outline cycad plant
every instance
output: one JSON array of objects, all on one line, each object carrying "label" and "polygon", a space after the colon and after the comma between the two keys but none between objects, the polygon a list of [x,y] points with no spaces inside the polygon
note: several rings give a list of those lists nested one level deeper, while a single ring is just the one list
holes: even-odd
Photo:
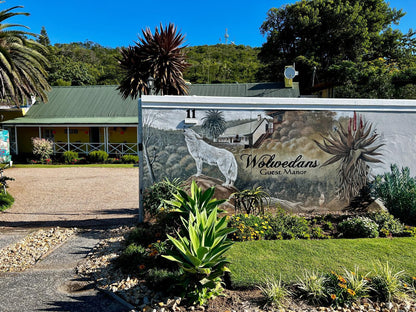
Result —
[{"label": "cycad plant", "polygon": [[372,145],[378,140],[379,135],[373,132],[371,123],[363,122],[362,116],[358,116],[354,111],[354,117],[349,119],[348,129],[346,129],[340,124],[336,131],[336,135],[330,133],[328,137],[323,137],[323,143],[315,142],[320,149],[334,156],[323,163],[322,166],[326,166],[334,163],[339,162],[338,172],[339,182],[339,188],[337,192],[340,199],[348,202],[353,198],[358,195],[361,190],[367,185],[369,173],[369,167],[368,163],[378,163],[382,161],[376,157],[382,154],[376,151],[385,144]]},{"label": "cycad plant", "polygon": [[47,49],[41,44],[28,37],[35,37],[38,35],[25,31],[17,30],[16,27],[28,28],[23,25],[6,23],[6,20],[14,16],[20,15],[24,15],[28,16],[30,14],[20,12],[16,13],[11,11],[18,8],[23,8],[20,6],[15,6],[0,12],[0,99],[4,101],[8,104],[19,106],[20,104],[30,100],[32,96],[39,97],[43,101],[47,101],[47,91],[51,89],[46,79],[47,74],[46,69],[49,64],[48,59],[43,55],[47,53]]},{"label": "cycad plant", "polygon": [[156,28],[154,35],[148,27],[142,31],[143,38],[140,38],[136,45],[120,49],[121,57],[118,59],[120,67],[125,71],[124,77],[118,89],[124,98],[130,97],[135,98],[143,94],[149,94],[147,83],[148,77],[154,77],[154,82],[155,92],[164,95],[183,95],[188,93],[186,83],[183,77],[183,72],[189,65],[186,61],[186,57],[182,50],[182,46],[185,38],[177,29],[175,25],[169,23],[168,26]]}]

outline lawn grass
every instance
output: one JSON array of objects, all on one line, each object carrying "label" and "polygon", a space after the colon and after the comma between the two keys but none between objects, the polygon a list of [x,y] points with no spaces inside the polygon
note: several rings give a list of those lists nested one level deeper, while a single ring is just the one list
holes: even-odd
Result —
[{"label": "lawn grass", "polygon": [[52,164],[48,164],[50,165],[44,164],[13,164],[14,169],[15,168],[53,168],[74,167],[95,167],[116,168],[133,168],[135,164],[56,164],[58,165]]},{"label": "lawn grass", "polygon": [[408,275],[416,276],[416,238],[407,238],[347,239],[319,240],[300,240],[252,241],[235,243],[227,254],[230,261],[231,279],[233,287],[253,287],[258,284],[267,276],[281,277],[284,282],[291,283],[296,281],[296,276],[300,276],[305,269],[310,271],[315,270],[324,273],[328,273],[332,270],[342,272],[344,267],[351,270],[357,265],[361,273],[366,273],[372,271],[374,263],[379,260],[383,263],[387,262],[397,271],[404,270]]}]

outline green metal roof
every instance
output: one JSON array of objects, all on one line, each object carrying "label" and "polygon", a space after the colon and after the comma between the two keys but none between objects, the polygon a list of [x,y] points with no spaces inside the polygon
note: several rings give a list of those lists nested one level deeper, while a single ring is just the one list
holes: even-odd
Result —
[{"label": "green metal roof", "polygon": [[[85,86],[53,87],[48,96],[49,100],[48,103],[36,102],[28,111],[25,116],[3,122],[2,125],[12,125],[16,124],[27,125],[50,124],[133,124],[137,123],[138,108],[137,107],[137,99],[133,99],[129,98],[124,100],[115,86],[102,85],[104,86]],[[239,84],[212,84],[190,85],[189,95],[210,96],[257,97],[299,97],[299,88],[284,88],[284,84],[274,83],[255,83]]]},{"label": "green metal roof", "polygon": [[284,83],[245,83],[241,84],[237,83],[231,84],[200,84],[190,85],[189,95],[208,96],[220,96],[243,97],[299,97],[300,95],[298,83],[294,82],[294,88],[285,88]]}]

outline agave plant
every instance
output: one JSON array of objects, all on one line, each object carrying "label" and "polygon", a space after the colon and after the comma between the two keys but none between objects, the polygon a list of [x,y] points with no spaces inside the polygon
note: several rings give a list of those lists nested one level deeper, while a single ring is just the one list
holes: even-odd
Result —
[{"label": "agave plant", "polygon": [[[191,188],[191,194],[189,195],[184,191],[178,188],[178,193],[173,195],[176,199],[164,201],[164,202],[172,207],[171,211],[179,213],[182,217],[187,218],[189,213],[196,215],[197,211],[207,210],[207,213],[210,214],[212,210],[216,208],[227,200],[217,200],[212,198],[214,193],[215,189],[214,187],[208,188],[207,190],[203,191],[198,187],[195,181],[192,181]],[[220,209],[219,212],[223,212]]]},{"label": "agave plant", "polygon": [[183,225],[186,230],[184,235],[177,233],[178,239],[168,235],[169,239],[175,247],[174,251],[168,251],[168,255],[162,257],[178,263],[184,273],[181,283],[185,290],[186,295],[192,302],[196,302],[202,305],[209,299],[221,292],[221,278],[224,273],[230,270],[226,267],[228,261],[224,255],[227,250],[231,247],[233,242],[227,238],[228,234],[234,231],[234,229],[227,227],[226,217],[217,218],[217,206],[208,214],[206,209],[196,209],[194,213],[189,213],[188,219],[181,217]]},{"label": "agave plant", "polygon": [[156,28],[154,35],[148,27],[142,31],[143,38],[140,38],[136,45],[120,49],[121,57],[118,59],[120,67],[125,70],[125,75],[118,88],[124,98],[130,97],[135,98],[139,95],[150,93],[146,82],[150,76],[154,78],[154,84],[156,93],[175,95],[183,95],[188,93],[186,83],[183,77],[183,72],[189,65],[186,61],[186,56],[182,51],[182,47],[185,37],[177,31],[177,27],[170,23],[165,27]]},{"label": "agave plant", "polygon": [[337,136],[330,133],[328,138],[323,137],[323,144],[314,140],[320,149],[334,156],[322,164],[323,167],[340,161],[338,169],[339,183],[338,195],[340,199],[348,201],[359,194],[360,190],[366,186],[370,169],[367,163],[378,163],[382,161],[375,157],[382,154],[376,151],[385,144],[372,145],[378,140],[379,135],[372,132],[372,125],[367,122],[363,122],[362,116],[358,116],[354,111],[354,117],[349,119],[348,129],[346,129],[340,124],[336,132]]}]

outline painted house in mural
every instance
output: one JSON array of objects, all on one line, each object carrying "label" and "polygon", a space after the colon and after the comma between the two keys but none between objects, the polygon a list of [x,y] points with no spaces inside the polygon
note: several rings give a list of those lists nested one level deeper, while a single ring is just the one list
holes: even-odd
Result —
[{"label": "painted house in mural", "polygon": [[[137,154],[137,119],[138,113],[137,100],[128,99],[124,100],[114,86],[86,86],[74,87],[53,87],[49,95],[49,103],[35,102],[23,116],[2,122],[2,127],[10,131],[10,147],[13,155],[32,153],[31,137],[38,137],[50,139],[54,144],[54,153],[59,154],[69,150],[84,154],[97,150],[103,150],[113,155]],[[299,89],[296,83],[290,88],[286,88],[283,83],[250,83],[246,84],[230,84],[190,85],[189,95],[210,96],[257,97],[300,97]],[[184,111],[184,120],[188,112]],[[253,139],[257,136],[254,132]]]},{"label": "painted house in mural", "polygon": [[247,122],[239,125],[227,128],[222,135],[217,138],[218,143],[225,143],[242,145],[247,148],[251,147],[255,148],[259,147],[262,142],[270,136],[273,132],[273,122],[271,119],[262,117],[261,115],[258,115],[257,119],[252,121]]}]

